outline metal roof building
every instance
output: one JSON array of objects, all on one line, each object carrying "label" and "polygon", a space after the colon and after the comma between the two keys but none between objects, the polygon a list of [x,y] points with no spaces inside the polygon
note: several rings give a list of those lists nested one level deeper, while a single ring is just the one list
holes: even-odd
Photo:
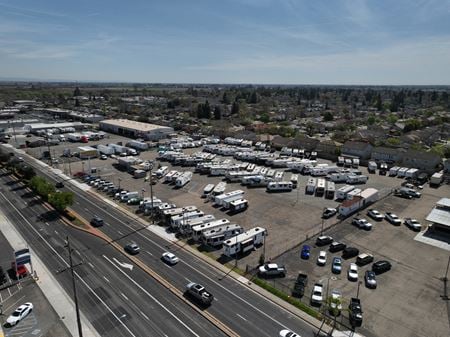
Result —
[{"label": "metal roof building", "polygon": [[158,140],[166,137],[175,131],[172,127],[163,126],[135,121],[124,119],[111,119],[109,120],[104,120],[99,122],[100,129],[105,131],[122,135],[127,137],[134,138],[143,138],[147,140]]},{"label": "metal roof building", "polygon": [[432,222],[435,229],[450,233],[450,198],[441,198],[436,204],[436,205],[426,218],[426,220]]}]

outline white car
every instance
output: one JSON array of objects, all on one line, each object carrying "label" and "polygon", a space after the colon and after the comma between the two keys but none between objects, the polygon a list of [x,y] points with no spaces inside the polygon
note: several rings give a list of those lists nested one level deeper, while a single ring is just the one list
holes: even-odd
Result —
[{"label": "white car", "polygon": [[289,330],[285,329],[284,329],[280,331],[279,336],[282,337],[301,337],[301,336]]},{"label": "white car", "polygon": [[6,322],[11,326],[15,326],[17,324],[31,312],[33,308],[33,304],[29,302],[20,306],[8,317]]},{"label": "white car", "polygon": [[371,230],[373,226],[373,225],[366,220],[367,219],[354,218],[352,221],[353,224],[357,226],[361,229]]},{"label": "white car", "polygon": [[399,217],[395,214],[391,212],[386,212],[386,214],[385,216],[387,221],[394,225],[399,226],[401,225],[401,221]]},{"label": "white car", "polygon": [[422,227],[419,221],[415,219],[409,218],[405,218],[404,223],[411,229],[415,231],[421,231]]},{"label": "white car", "polygon": [[326,251],[320,251],[317,259],[317,264],[320,266],[325,266],[327,258],[326,255]]},{"label": "white car", "polygon": [[312,294],[311,297],[311,303],[319,306],[322,304],[323,298],[323,285],[319,283],[316,283],[313,288]]},{"label": "white car", "polygon": [[358,279],[358,268],[356,264],[355,263],[351,263],[348,270],[348,279],[351,281],[357,281]]},{"label": "white car", "polygon": [[164,252],[162,255],[162,259],[167,263],[173,265],[179,262],[180,259],[172,253],[170,252]]},{"label": "white car", "polygon": [[384,219],[384,215],[383,215],[378,211],[374,209],[370,209],[367,214],[369,216],[373,219],[377,221],[380,221]]}]

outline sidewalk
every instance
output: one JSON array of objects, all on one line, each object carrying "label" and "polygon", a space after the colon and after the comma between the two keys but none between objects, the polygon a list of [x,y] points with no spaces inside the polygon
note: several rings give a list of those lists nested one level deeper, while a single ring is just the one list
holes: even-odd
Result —
[{"label": "sidewalk", "polygon": [[[36,284],[38,285],[49,302],[53,307],[62,321],[73,336],[78,336],[77,324],[75,314],[75,307],[73,302],[56,280],[53,279],[51,273],[30,247],[30,250],[33,262],[33,267],[38,277]],[[26,242],[20,234],[2,212],[0,212],[0,230],[14,249],[20,249],[28,246]],[[88,337],[100,337],[87,318],[86,318],[81,311],[81,317],[83,329],[83,336]],[[3,337],[3,335],[0,328],[0,337]]]}]

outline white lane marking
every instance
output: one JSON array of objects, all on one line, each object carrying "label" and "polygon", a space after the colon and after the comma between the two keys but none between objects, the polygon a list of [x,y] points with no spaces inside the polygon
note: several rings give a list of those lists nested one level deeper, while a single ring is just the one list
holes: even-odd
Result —
[{"label": "white lane marking", "polygon": [[132,272],[133,268],[133,265],[131,264],[126,263],[122,262],[120,262],[115,258],[113,258],[114,261],[123,268],[126,268],[131,270]]},{"label": "white lane marking", "polygon": [[51,225],[47,222],[44,223],[48,226],[49,226]]},{"label": "white lane marking", "polygon": [[86,208],[83,209],[87,212],[88,212],[90,211]]},{"label": "white lane marking", "polygon": [[168,313],[176,320],[181,324],[190,332],[195,336],[200,337],[199,335],[195,333],[192,329],[181,320],[173,313],[166,307],[153,296],[145,289],[138,283],[115,264],[109,258],[104,255],[102,256],[109,262],[121,273],[126,277],[140,289],[149,297],[163,309]]},{"label": "white lane marking", "polygon": [[94,265],[90,262],[88,262],[88,265],[93,269],[95,269]]},{"label": "white lane marking", "polygon": [[127,296],[121,292],[122,297],[126,298],[124,299],[128,301],[129,300]]},{"label": "white lane marking", "polygon": [[[66,267],[70,267],[68,263],[50,244],[31,224],[25,217],[6,197],[1,191],[0,194],[15,210],[23,219],[29,226],[52,251],[53,251],[54,255],[58,257]],[[127,332],[132,336],[137,337],[127,326],[114,312],[99,296],[80,276],[77,272],[74,272],[80,282],[83,283],[86,288],[97,298],[112,315]]]},{"label": "white lane marking", "polygon": [[103,280],[104,278],[106,282],[107,281],[109,284],[110,282],[110,281],[107,277],[103,276]]},{"label": "white lane marking", "polygon": [[140,313],[145,319],[150,320],[148,316],[141,311],[140,312]]},{"label": "white lane marking", "polygon": [[148,251],[144,251],[151,256],[152,256],[154,255],[150,252]]},{"label": "white lane marking", "polygon": [[236,314],[236,315],[245,321],[247,321],[247,319],[246,319],[242,316],[240,314]]},{"label": "white lane marking", "polygon": [[54,230],[55,234],[59,235],[60,234],[56,231],[58,230]]},{"label": "white lane marking", "polygon": [[118,233],[123,236],[123,233],[121,231],[117,230]]}]

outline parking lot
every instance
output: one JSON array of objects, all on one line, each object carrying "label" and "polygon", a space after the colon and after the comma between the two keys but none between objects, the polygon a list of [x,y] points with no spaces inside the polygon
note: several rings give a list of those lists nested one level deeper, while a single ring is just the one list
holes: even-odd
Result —
[{"label": "parking lot", "polygon": [[[313,283],[318,282],[323,284],[328,295],[333,289],[339,289],[343,295],[345,309],[351,297],[356,297],[359,283],[347,281],[347,268],[355,259],[344,260],[342,274],[332,275],[330,264],[333,256],[340,256],[340,253],[327,253],[327,264],[323,267],[316,266],[316,259],[320,250],[327,250],[327,247],[319,248],[315,246],[315,239],[322,231],[336,240],[359,249],[360,253],[373,253],[375,261],[389,260],[393,269],[377,277],[378,289],[369,289],[362,283],[359,290],[364,312],[364,322],[360,332],[368,336],[447,336],[448,315],[445,303],[440,297],[443,293],[443,283],[440,279],[444,274],[449,252],[414,239],[419,235],[403,225],[396,227],[385,221],[377,222],[366,217],[366,211],[361,212],[361,216],[367,218],[374,226],[371,231],[359,229],[351,224],[352,217],[340,223],[335,217],[325,220],[320,219],[325,207],[335,207],[340,204],[336,201],[305,194],[307,176],[301,176],[297,189],[287,193],[266,193],[265,188],[246,188],[237,183],[228,183],[226,191],[241,189],[245,191],[245,197],[249,202],[249,207],[245,212],[230,215],[215,207],[201,196],[204,186],[209,183],[216,184],[224,178],[195,174],[190,183],[181,189],[159,182],[153,186],[153,194],[162,200],[181,206],[195,205],[206,214],[213,214],[217,219],[225,218],[248,229],[257,226],[267,228],[269,235],[266,240],[266,247],[238,259],[238,266],[243,270],[256,267],[261,253],[265,250],[266,259],[285,265],[288,272],[286,278],[269,280],[274,285],[289,294],[299,271],[308,274],[309,279],[303,300],[308,303]],[[406,217],[417,218],[426,227],[425,217],[438,199],[450,195],[448,186],[432,189],[425,185],[420,199],[407,200],[390,195],[370,206],[382,212],[392,211],[402,219]],[[97,158],[82,162],[74,158],[70,166],[71,173],[95,167],[98,175],[130,191],[138,191],[146,197],[150,197],[150,185],[143,178],[135,179],[129,173],[118,170],[113,166],[115,159],[101,160]],[[385,196],[402,183],[403,179],[367,173],[366,167],[360,167],[361,172],[369,176],[369,181],[357,188],[373,187],[379,190],[381,196]],[[301,260],[299,256],[300,248],[304,243],[312,246],[310,260]],[[62,154],[64,148],[86,145],[77,143],[66,143],[51,148],[53,154]],[[87,144],[104,144],[128,140],[111,134],[109,138]],[[139,157],[144,160],[154,160],[157,156],[156,149],[142,152]],[[179,171],[192,170],[193,168],[174,166],[166,162],[159,163]],[[363,282],[364,272],[371,268],[370,264],[359,268],[359,280]],[[59,168],[69,174],[68,165],[59,161]],[[218,260],[221,255],[221,250],[211,252]],[[198,148],[183,151],[188,153],[202,150]],[[36,156],[42,149],[32,149]],[[291,173],[286,171],[285,177],[289,178]],[[318,159],[322,164],[328,161]],[[337,184],[336,189],[344,185]],[[347,318],[341,318],[345,324]],[[348,317],[344,311],[343,317]]]}]

